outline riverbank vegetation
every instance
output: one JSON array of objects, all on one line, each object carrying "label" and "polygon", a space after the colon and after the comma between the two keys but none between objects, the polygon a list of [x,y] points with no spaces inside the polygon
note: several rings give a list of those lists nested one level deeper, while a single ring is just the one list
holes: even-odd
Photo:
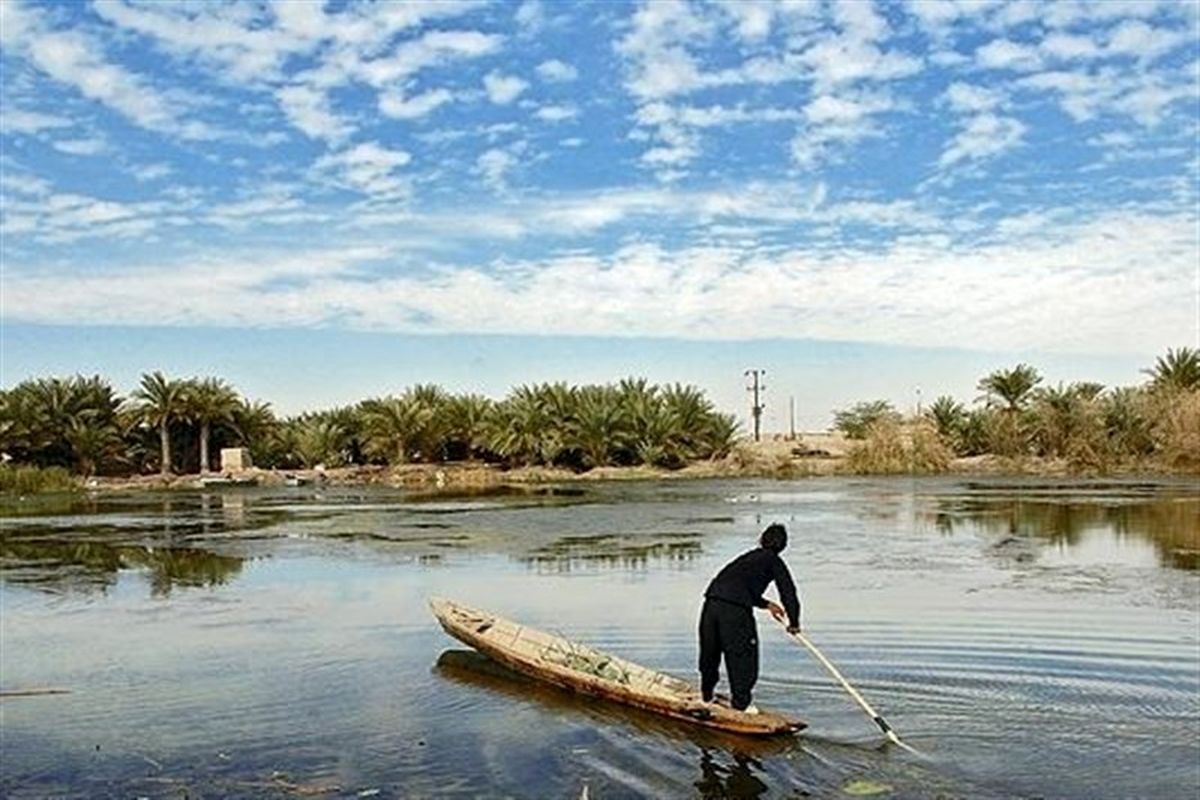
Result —
[{"label": "riverbank vegetation", "polygon": [[175,379],[156,372],[144,375],[138,388],[124,398],[102,376],[30,379],[0,393],[0,450],[9,461],[43,470],[69,470],[79,476],[205,473],[213,468],[213,453],[225,447],[247,447],[256,466],[279,469],[472,461],[514,467],[560,467],[578,471],[607,466],[683,467],[690,462],[726,456],[738,437],[734,416],[719,412],[697,387],[680,385],[656,386],[643,379],[627,379],[616,384],[576,386],[560,383],[520,386],[499,402],[476,394],[454,395],[432,385],[414,385],[400,394],[373,398],[349,406],[279,418],[267,403],[248,400],[217,378]]},{"label": "riverbank vegetation", "polygon": [[1200,470],[1200,351],[1184,348],[1169,351],[1145,371],[1149,379],[1142,385],[1109,388],[1093,382],[1047,385],[1038,370],[1025,364],[992,372],[977,383],[980,394],[970,406],[950,396],[939,396],[929,407],[906,419],[886,401],[866,402],[835,412],[835,426],[854,442],[848,454],[848,469],[864,474],[945,472],[953,458],[996,457],[1018,472],[1033,461],[1061,463],[1071,472],[1102,473],[1120,469],[1193,472]]},{"label": "riverbank vegetation", "polygon": [[[614,384],[577,386],[557,382],[517,387],[499,401],[475,394],[453,394],[428,383],[338,408],[280,418],[267,403],[244,398],[229,383],[214,377],[179,379],[152,372],[126,397],[100,376],[34,378],[0,392],[0,491],[29,493],[74,485],[73,477],[203,474],[214,468],[214,453],[225,447],[248,447],[255,465],[269,469],[471,463],[507,468],[558,468],[578,473],[607,467],[680,468],[701,462],[733,465],[718,474],[809,474],[794,459],[813,455],[798,446],[788,465],[767,468],[749,452],[732,415],[719,412],[698,388],[680,385],[657,386],[643,379],[626,379]],[[1141,386],[1109,387],[1087,382],[1049,385],[1035,368],[1024,364],[992,372],[978,381],[979,396],[968,401],[944,396],[907,418],[885,401],[864,402],[834,413],[835,427],[852,442],[844,458],[826,454],[838,470],[867,474],[943,472],[980,458],[1018,472],[1031,462],[1052,462],[1074,472],[1200,471],[1200,351],[1181,347],[1158,358]]]}]

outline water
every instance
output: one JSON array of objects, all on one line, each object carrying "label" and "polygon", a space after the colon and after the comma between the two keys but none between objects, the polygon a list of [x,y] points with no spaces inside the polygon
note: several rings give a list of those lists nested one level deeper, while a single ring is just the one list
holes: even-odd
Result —
[{"label": "water", "polygon": [[[915,797],[1194,798],[1200,787],[1200,493],[1194,483],[985,481],[838,478],[790,482],[724,481],[615,484],[462,497],[409,495],[389,490],[301,488],[7,503],[0,542],[3,618],[0,688],[63,687],[72,693],[0,700],[0,794],[9,797],[580,797],[734,797]],[[785,554],[801,587],[806,631],[921,756],[886,745],[871,722],[796,643],[760,620],[763,672],[754,701],[810,722],[804,736],[761,742],[708,732],[546,688],[497,670],[440,632],[425,604],[434,594],[481,606],[694,680],[698,600],[709,577],[772,520],[789,524],[793,542]]]}]

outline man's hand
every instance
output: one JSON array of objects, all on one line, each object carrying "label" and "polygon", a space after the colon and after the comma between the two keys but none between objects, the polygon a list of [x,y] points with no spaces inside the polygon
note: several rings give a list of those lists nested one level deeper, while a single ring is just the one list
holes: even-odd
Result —
[{"label": "man's hand", "polygon": [[786,619],[786,614],[783,608],[778,604],[772,601],[767,601],[767,609],[769,612],[777,621],[782,622]]}]

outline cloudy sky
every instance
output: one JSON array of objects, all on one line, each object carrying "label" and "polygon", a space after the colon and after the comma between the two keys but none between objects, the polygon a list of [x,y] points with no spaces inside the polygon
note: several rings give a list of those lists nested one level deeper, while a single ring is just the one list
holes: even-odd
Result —
[{"label": "cloudy sky", "polygon": [[346,401],[424,381],[496,394],[525,379],[611,380],[630,373],[699,383],[731,410],[742,404],[741,369],[755,365],[775,374],[774,420],[786,394],[800,396],[805,424],[821,424],[841,401],[948,391],[968,400],[979,372],[1025,358],[1057,378],[1130,382],[1168,346],[1197,345],[1200,297],[1197,125],[1200,109],[1199,7],[1195,2],[796,1],[510,2],[34,2],[0,2],[4,385],[35,374],[101,370],[128,388],[142,369],[217,373],[286,410]]}]

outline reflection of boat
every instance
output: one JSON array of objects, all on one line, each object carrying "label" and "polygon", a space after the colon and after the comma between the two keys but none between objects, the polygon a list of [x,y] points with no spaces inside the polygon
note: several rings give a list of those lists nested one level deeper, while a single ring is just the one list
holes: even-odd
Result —
[{"label": "reflection of boat", "polygon": [[712,704],[704,703],[695,687],[687,682],[545,632],[523,626],[498,616],[446,600],[431,600],[431,609],[447,633],[512,669],[529,676],[573,691],[644,709],[664,716],[726,731],[751,735],[769,735],[795,732],[805,727],[804,723],[769,712],[750,714],[732,709],[723,697]]},{"label": "reflection of boat", "polygon": [[581,718],[584,724],[604,727],[620,725],[632,731],[670,739],[685,740],[703,747],[712,747],[762,757],[798,752],[799,744],[794,737],[780,736],[750,738],[713,729],[693,727],[643,709],[614,703],[598,703],[586,696],[514,671],[474,650],[448,649],[439,655],[434,668],[438,676],[454,683],[529,703],[556,714]]}]

